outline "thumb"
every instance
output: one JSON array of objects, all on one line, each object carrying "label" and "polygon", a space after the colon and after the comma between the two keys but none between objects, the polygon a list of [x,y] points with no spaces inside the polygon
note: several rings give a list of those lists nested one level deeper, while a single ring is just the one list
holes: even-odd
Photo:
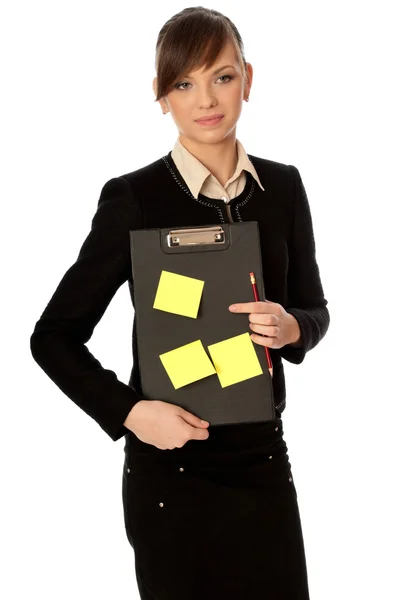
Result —
[{"label": "thumb", "polygon": [[206,421],[202,420],[198,417],[188,411],[184,410],[186,409],[180,409],[182,410],[181,415],[184,420],[191,425],[195,427],[200,427],[205,428],[210,424]]}]

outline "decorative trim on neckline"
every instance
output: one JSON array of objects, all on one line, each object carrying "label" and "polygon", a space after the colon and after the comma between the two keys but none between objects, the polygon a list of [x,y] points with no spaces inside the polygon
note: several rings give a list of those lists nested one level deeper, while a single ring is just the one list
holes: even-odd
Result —
[{"label": "decorative trim on neckline", "polygon": [[[225,223],[224,216],[220,207],[218,204],[211,203],[195,197],[187,186],[182,183],[169,163],[167,155],[162,157],[162,158],[167,168],[173,177],[176,182],[183,190],[186,193],[193,199],[198,202],[206,206],[212,207],[217,209],[221,222]],[[236,211],[239,221],[243,221],[239,211],[239,208],[248,202],[254,192],[256,182],[253,176],[252,181],[250,189],[247,195],[240,203],[235,205]],[[248,156],[249,160],[253,163],[253,162],[249,155]]]}]

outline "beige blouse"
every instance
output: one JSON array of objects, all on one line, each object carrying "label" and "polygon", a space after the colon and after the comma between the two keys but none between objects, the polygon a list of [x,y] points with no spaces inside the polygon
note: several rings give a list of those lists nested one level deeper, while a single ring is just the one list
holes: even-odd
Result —
[{"label": "beige blouse", "polygon": [[246,179],[246,171],[250,172],[256,180],[261,189],[265,192],[258,175],[243,146],[240,141],[236,138],[236,145],[238,157],[237,165],[234,174],[226,183],[224,188],[202,162],[197,159],[193,154],[189,152],[181,142],[178,137],[171,155],[177,167],[195,198],[198,197],[199,192],[208,197],[223,200],[227,202],[241,193],[245,187]]}]

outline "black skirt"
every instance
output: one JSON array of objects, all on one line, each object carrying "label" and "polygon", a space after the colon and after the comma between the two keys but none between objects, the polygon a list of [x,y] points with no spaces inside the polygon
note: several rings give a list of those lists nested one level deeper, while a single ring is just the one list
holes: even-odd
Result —
[{"label": "black skirt", "polygon": [[308,600],[309,596],[304,546],[296,492],[283,431],[282,419],[278,417],[275,421],[258,424],[247,424],[209,427],[209,438],[205,440],[190,440],[181,448],[163,450],[142,442],[133,434],[126,436],[122,491],[125,524],[127,537],[134,551],[136,579],[142,600],[258,600]]}]

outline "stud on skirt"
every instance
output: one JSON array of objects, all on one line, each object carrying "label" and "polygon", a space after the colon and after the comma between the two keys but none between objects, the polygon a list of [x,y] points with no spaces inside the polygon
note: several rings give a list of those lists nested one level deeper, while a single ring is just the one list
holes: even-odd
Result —
[{"label": "stud on skirt", "polygon": [[142,442],[133,434],[126,436],[122,491],[125,527],[128,540],[134,550],[136,578],[142,600],[309,600],[305,552],[296,492],[283,431],[282,419],[266,423],[211,427],[208,440],[190,440],[181,448],[162,450]]}]

